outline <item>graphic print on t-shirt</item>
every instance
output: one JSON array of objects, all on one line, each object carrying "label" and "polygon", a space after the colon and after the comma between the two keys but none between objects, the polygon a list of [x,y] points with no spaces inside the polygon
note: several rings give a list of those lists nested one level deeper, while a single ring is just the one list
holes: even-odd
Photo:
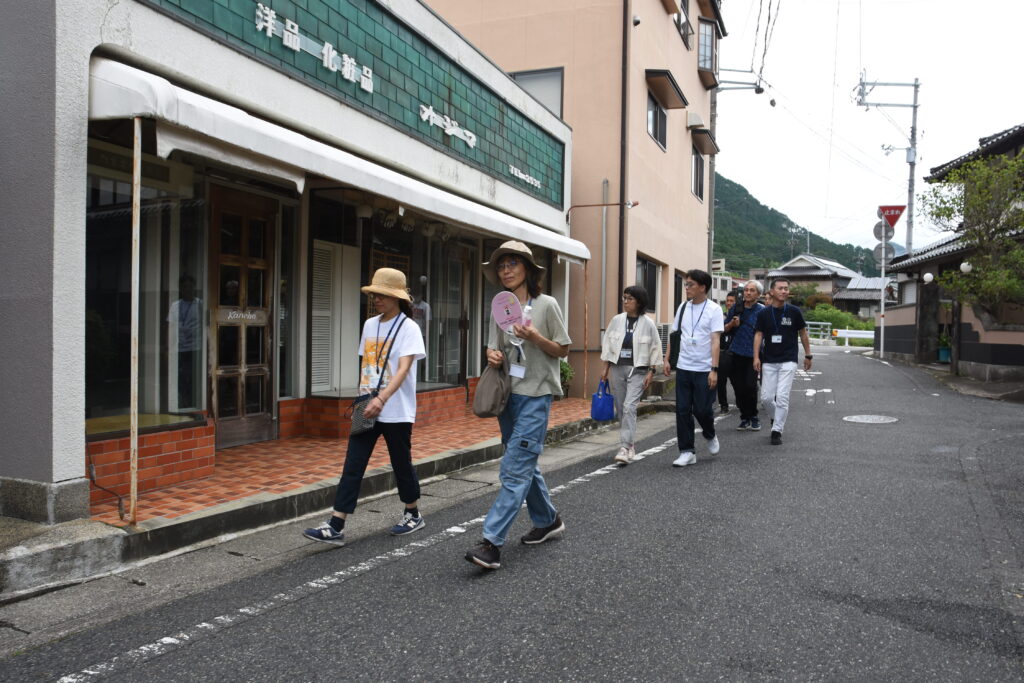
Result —
[{"label": "graphic print on t-shirt", "polygon": [[394,338],[376,337],[367,337],[365,341],[360,377],[359,393],[368,393],[378,388],[377,384],[380,379],[378,372],[383,370],[383,380],[380,384],[380,389],[386,388],[391,379],[390,361],[385,365],[384,360],[387,356],[388,351],[394,342]]}]

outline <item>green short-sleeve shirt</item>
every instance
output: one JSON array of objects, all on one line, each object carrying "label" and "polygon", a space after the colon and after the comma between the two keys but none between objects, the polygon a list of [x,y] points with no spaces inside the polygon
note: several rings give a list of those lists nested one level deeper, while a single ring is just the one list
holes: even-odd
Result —
[{"label": "green short-sleeve shirt", "polygon": [[[497,324],[492,321],[489,334],[488,348],[502,351],[512,363],[519,362],[526,367],[524,378],[513,377],[511,381],[511,392],[515,394],[534,397],[548,395],[562,396],[559,359],[549,355],[530,341],[523,341],[523,358],[518,362],[519,354],[517,348],[509,340],[509,336],[498,328]],[[562,313],[556,300],[548,295],[542,294],[531,302],[531,313],[532,325],[536,327],[540,334],[560,345],[569,345],[571,341],[566,329]]]}]

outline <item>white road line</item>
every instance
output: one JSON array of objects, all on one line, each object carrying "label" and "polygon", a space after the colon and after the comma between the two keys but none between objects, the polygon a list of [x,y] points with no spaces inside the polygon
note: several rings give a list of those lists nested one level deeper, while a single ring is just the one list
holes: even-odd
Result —
[{"label": "white road line", "polygon": [[[449,527],[443,531],[379,555],[360,563],[307,582],[264,600],[202,622],[175,634],[161,638],[59,679],[59,683],[77,683],[111,675],[186,646],[201,638],[228,628],[315,594],[359,576],[379,567],[406,557],[465,533],[474,527],[482,525],[485,518],[481,516]],[[588,482],[597,477],[622,469],[618,464],[612,464],[583,475],[549,490],[554,495]],[[676,438],[637,454],[636,461],[657,454],[676,444]]]}]

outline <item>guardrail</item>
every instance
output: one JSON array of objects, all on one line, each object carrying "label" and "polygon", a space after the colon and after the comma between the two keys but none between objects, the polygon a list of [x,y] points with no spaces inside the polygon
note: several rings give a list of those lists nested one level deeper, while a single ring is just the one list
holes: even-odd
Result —
[{"label": "guardrail", "polygon": [[849,339],[874,339],[875,334],[874,330],[833,329],[831,333],[833,338],[837,338],[842,337],[846,339],[844,346],[849,346]]},{"label": "guardrail", "polygon": [[827,322],[806,321],[806,325],[808,330],[808,334],[811,339],[822,341],[830,339],[835,334],[831,332],[831,323]]}]

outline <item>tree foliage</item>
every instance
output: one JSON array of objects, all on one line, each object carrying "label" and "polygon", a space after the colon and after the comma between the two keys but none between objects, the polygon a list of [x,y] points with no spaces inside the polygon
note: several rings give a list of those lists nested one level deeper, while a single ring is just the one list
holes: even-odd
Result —
[{"label": "tree foliage", "polygon": [[804,312],[805,320],[810,321],[831,323],[833,329],[850,329],[867,330],[874,329],[874,319],[865,321],[851,313],[840,310],[829,304],[819,304],[813,309]]},{"label": "tree foliage", "polygon": [[920,198],[922,209],[939,228],[956,233],[970,250],[968,258],[972,267],[970,274],[954,269],[940,274],[939,283],[962,301],[979,304],[995,313],[1003,303],[1024,302],[1024,157],[1012,158],[996,156],[968,162],[950,172],[942,183],[933,185]]}]

